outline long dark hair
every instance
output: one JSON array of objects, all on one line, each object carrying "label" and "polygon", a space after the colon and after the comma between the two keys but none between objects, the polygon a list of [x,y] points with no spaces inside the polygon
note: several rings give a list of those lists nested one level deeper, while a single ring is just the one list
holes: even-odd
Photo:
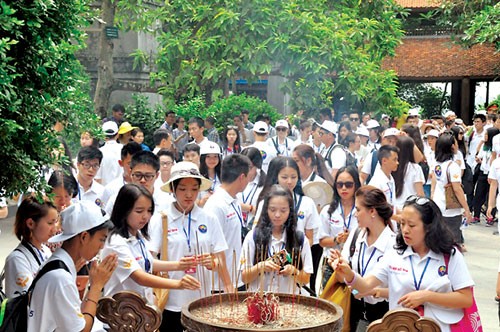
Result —
[{"label": "long dark hair", "polygon": [[414,142],[412,138],[404,136],[400,136],[397,141],[396,145],[399,149],[398,157],[399,163],[398,167],[396,171],[392,173],[395,182],[396,190],[396,197],[400,197],[402,195],[405,184],[404,182],[409,162],[410,163],[415,163],[413,151],[414,147]]},{"label": "long dark hair", "polygon": [[368,209],[375,209],[378,215],[384,220],[384,224],[392,229],[392,225],[390,221],[393,214],[393,207],[389,204],[385,195],[380,189],[369,185],[365,185],[356,191],[355,195],[356,199],[356,203],[359,207],[360,204]]},{"label": "long dark hair", "polygon": [[263,160],[260,150],[254,147],[248,147],[244,149],[243,149],[241,153],[243,155],[247,156],[255,167],[258,169],[259,175],[259,181],[257,185],[257,187],[263,187],[267,176],[265,171],[262,170],[262,166]]},{"label": "long dark hair", "polygon": [[305,159],[303,160],[311,159],[312,163],[313,170],[315,170],[321,178],[323,178],[330,186],[334,186],[334,180],[327,168],[323,157],[318,153],[316,153],[312,147],[306,144],[300,144],[295,147],[293,152],[295,152],[299,157]]},{"label": "long dark hair", "polygon": [[[465,135],[465,132],[463,128],[458,126],[453,126],[450,130],[453,134],[458,144],[458,148],[461,152],[464,157],[466,156],[466,148],[464,139]],[[462,137],[459,136],[460,133],[462,133]]]},{"label": "long dark hair", "polygon": [[[443,220],[442,214],[438,206],[430,199],[424,197],[410,196],[405,203],[403,209],[409,207],[415,208],[418,212],[424,225],[425,237],[425,246],[436,253],[450,254],[454,253],[454,248],[456,245],[450,230],[446,225]],[[408,245],[405,242],[401,230],[399,230],[396,237],[396,244],[394,247],[400,255],[407,249]]]},{"label": "long dark hair", "polygon": [[290,157],[278,156],[271,160],[268,168],[268,172],[266,178],[263,189],[261,192],[257,201],[258,203],[263,200],[267,193],[273,185],[278,184],[278,176],[280,171],[286,167],[290,167],[296,170],[298,178],[297,183],[293,191],[297,195],[304,195],[302,188],[300,176],[300,171],[298,166],[296,162]]},{"label": "long dark hair", "polygon": [[234,143],[233,152],[236,153],[240,153],[241,151],[240,135],[238,130],[236,126],[229,126],[225,128],[222,139],[223,143],[223,147],[224,151],[226,151],[228,147],[227,134],[230,130],[232,130],[236,132],[236,139]]},{"label": "long dark hair", "polygon": [[421,153],[424,153],[424,146],[422,138],[418,127],[411,124],[404,124],[401,129],[403,131],[408,134],[409,137],[413,139],[415,147],[416,145],[418,149],[419,149]]},{"label": "long dark hair", "polygon": [[490,151],[492,150],[492,143],[493,137],[497,135],[500,131],[496,128],[495,127],[491,127],[486,130],[487,136],[488,139],[484,142],[483,146],[483,150]]},{"label": "long dark hair", "polygon": [[456,140],[452,132],[447,131],[440,135],[441,136],[437,139],[435,151],[435,158],[437,162],[444,162],[449,160],[453,160],[454,154],[453,150],[453,146]]},{"label": "long dark hair", "polygon": [[[353,179],[354,183],[354,192],[356,193],[361,186],[361,184],[359,178],[359,174],[356,168],[352,166],[346,166],[348,167],[343,167],[339,169],[336,175],[335,180],[335,184],[340,174],[345,172],[349,174]],[[337,189],[335,185],[333,188],[333,197],[328,210],[328,213],[331,217],[331,215],[337,208],[340,203],[341,199]],[[355,197],[354,195],[353,198],[353,202],[354,204]]]},{"label": "long dark hair", "polygon": [[[114,226],[111,235],[118,234],[125,238],[129,239],[129,227],[127,221],[127,219],[133,209],[135,204],[140,197],[143,196],[147,197],[151,202],[151,214],[154,214],[154,201],[152,195],[145,187],[134,184],[125,184],[120,190],[117,196],[111,215],[111,220]],[[148,228],[149,221],[140,231],[143,237],[148,240],[149,238]]]},{"label": "long dark hair", "polygon": [[[202,175],[208,179],[209,179],[209,175],[208,168],[206,162],[206,154],[204,154],[200,156],[200,168],[199,168],[201,175]],[[221,155],[217,153],[219,161],[215,168],[215,172],[216,176],[220,179],[221,171],[221,166],[222,162]]]},{"label": "long dark hair", "polygon": [[285,248],[291,256],[293,252],[293,264],[296,265],[298,261],[298,268],[301,269],[302,265],[301,257],[300,253],[302,248],[303,243],[300,243],[299,235],[301,236],[297,230],[297,218],[294,206],[293,198],[289,190],[279,185],[272,185],[265,194],[263,207],[259,222],[254,230],[255,234],[254,235],[255,251],[254,264],[255,264],[262,260],[269,258],[269,252],[268,248],[272,235],[272,222],[268,215],[268,209],[270,198],[279,197],[283,197],[287,199],[289,206],[289,214],[287,220],[284,225],[284,231],[286,235],[286,241]]}]

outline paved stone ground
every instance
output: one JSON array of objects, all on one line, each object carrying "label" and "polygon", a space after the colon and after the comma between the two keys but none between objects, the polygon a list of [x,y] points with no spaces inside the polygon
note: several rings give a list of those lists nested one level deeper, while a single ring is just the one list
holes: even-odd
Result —
[{"label": "paved stone ground", "polygon": [[[494,300],[497,276],[500,257],[500,236],[492,234],[498,227],[486,227],[484,221],[478,225],[471,225],[464,229],[467,250],[465,257],[471,274],[476,284],[475,291],[475,296],[483,324],[484,331],[489,332],[500,331],[500,326],[498,316],[499,306]],[[9,217],[0,221],[0,229],[2,232],[0,235],[0,267],[3,269],[5,258],[18,243],[18,241],[13,234],[13,227],[15,212],[15,208],[11,208],[9,212]]]}]

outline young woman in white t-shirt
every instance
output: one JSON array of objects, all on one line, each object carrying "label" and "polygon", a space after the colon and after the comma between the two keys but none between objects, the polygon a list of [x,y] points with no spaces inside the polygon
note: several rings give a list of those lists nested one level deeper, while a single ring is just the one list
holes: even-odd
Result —
[{"label": "young woman in white t-shirt", "polygon": [[413,151],[415,145],[413,139],[407,136],[400,136],[397,141],[396,145],[399,149],[398,158],[399,164],[397,170],[392,174],[395,182],[396,191],[394,200],[397,210],[401,210],[407,197],[414,195],[425,196],[423,188],[423,185],[425,181],[422,169],[415,161]]},{"label": "young woman in white t-shirt", "polygon": [[473,302],[472,287],[474,283],[469,273],[463,256],[456,246],[452,235],[442,219],[440,209],[433,201],[424,197],[412,196],[406,200],[403,210],[395,247],[384,255],[369,274],[361,276],[350,268],[348,261],[337,252],[333,256],[333,266],[339,276],[350,286],[360,292],[369,291],[375,287],[385,284],[389,286],[389,309],[395,309],[399,307],[410,308],[418,311],[421,316],[430,317],[436,320],[443,332],[450,332],[450,325],[461,320],[463,316],[463,310],[470,307]]},{"label": "young woman in white t-shirt", "polygon": [[[438,139],[436,143],[436,162],[432,171],[433,175],[431,189],[431,197],[440,209],[443,216],[443,220],[450,228],[454,236],[456,242],[463,245],[464,241],[461,228],[463,210],[468,223],[472,222],[472,216],[468,206],[462,186],[461,173],[460,167],[453,159],[455,153],[458,149],[455,137],[451,132],[444,132]],[[446,202],[445,187],[451,185],[456,196],[462,208],[454,209],[446,209]]]},{"label": "young woman in white t-shirt", "polygon": [[164,272],[183,269],[195,264],[194,259],[190,262],[186,261],[162,261],[155,259],[146,247],[146,242],[150,239],[148,230],[149,222],[154,211],[153,197],[145,187],[134,184],[126,184],[119,191],[111,216],[114,227],[107,240],[102,253],[103,258],[112,253],[118,254],[118,266],[104,289],[104,295],[109,296],[123,290],[129,290],[137,292],[147,300],[149,304],[156,304],[152,288],[190,289],[194,290],[200,288],[200,283],[192,276],[186,275],[180,280],[169,279],[154,275],[153,272]]}]

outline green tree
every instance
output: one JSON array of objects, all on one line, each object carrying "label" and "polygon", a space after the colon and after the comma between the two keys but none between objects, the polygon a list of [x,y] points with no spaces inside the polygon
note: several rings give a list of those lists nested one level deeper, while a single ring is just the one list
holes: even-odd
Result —
[{"label": "green tree", "polygon": [[88,94],[84,93],[84,86],[88,89],[82,68],[73,54],[82,46],[82,36],[81,28],[86,21],[84,14],[89,11],[85,0],[40,0],[36,1],[0,1],[0,81],[2,88],[0,95],[0,137],[2,168],[0,175],[0,188],[5,196],[29,189],[39,190],[43,188],[44,182],[40,175],[41,169],[45,166],[63,162],[54,151],[61,147],[53,127],[57,120],[66,123],[68,132],[78,132],[79,128],[85,127],[90,130],[93,125],[93,113],[89,105]]},{"label": "green tree", "polygon": [[500,2],[497,0],[447,0],[442,2],[441,7],[430,14],[436,16],[438,24],[448,27],[452,27],[454,33],[452,37],[463,45],[470,46],[475,44],[492,43],[495,45],[497,50],[500,50]]},{"label": "green tree", "polygon": [[399,85],[398,96],[413,107],[420,106],[422,109],[421,114],[423,118],[429,118],[433,115],[441,114],[443,109],[450,108],[450,96],[443,92],[443,90],[429,83],[403,83]]},{"label": "green tree", "polygon": [[160,82],[159,92],[166,97],[177,101],[187,97],[204,94],[210,104],[212,96],[227,92],[227,82],[241,76],[251,81],[259,75],[266,74],[283,76],[286,80],[281,89],[292,96],[291,104],[296,109],[318,107],[332,104],[332,99],[341,96],[352,105],[364,104],[367,109],[397,114],[406,106],[396,96],[396,76],[394,72],[382,70],[380,64],[383,58],[393,54],[403,35],[398,14],[403,14],[393,0],[373,1],[346,0],[342,1],[326,1],[296,0],[292,1],[266,0],[247,1],[239,0],[221,0],[209,2],[198,0],[172,0],[157,7],[151,6],[160,2],[151,1],[146,5],[141,1],[120,1],[116,11],[131,28],[155,32],[159,47],[156,59],[150,60],[150,55],[138,50],[135,54],[139,64],[154,60],[155,71],[151,76],[152,82]]}]

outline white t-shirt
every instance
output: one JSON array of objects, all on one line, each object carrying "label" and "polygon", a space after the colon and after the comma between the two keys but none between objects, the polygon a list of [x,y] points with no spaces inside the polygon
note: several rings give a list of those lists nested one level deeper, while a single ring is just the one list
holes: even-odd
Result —
[{"label": "white t-shirt", "polygon": [[253,218],[254,218],[257,206],[257,201],[263,187],[258,187],[258,183],[260,179],[260,170],[253,181],[248,183],[248,184],[243,192],[237,194],[238,202],[245,204],[249,204],[253,206],[253,213],[243,212],[243,217],[246,223],[252,222]]},{"label": "white t-shirt", "polygon": [[[449,217],[456,216],[462,214],[462,208],[456,209],[446,209],[445,189],[444,187],[450,182],[454,182],[461,183],[461,171],[457,163],[453,161],[446,161],[444,162],[436,162],[433,170],[432,170],[436,179],[436,184],[434,190],[434,194],[432,198],[441,211],[444,217]],[[449,174],[449,181],[448,178],[448,172]]]},{"label": "white t-shirt", "polygon": [[303,187],[307,184],[313,182],[319,182],[326,183],[326,180],[325,180],[314,171],[309,175],[309,176],[307,179],[302,181],[302,187]]},{"label": "white t-shirt", "polygon": [[468,148],[466,161],[469,166],[470,166],[473,171],[477,163],[476,162],[475,157],[476,155],[478,146],[480,145],[484,138],[484,134],[486,133],[486,129],[484,127],[483,130],[480,134],[474,129],[471,140],[466,134],[466,140],[468,143],[470,139],[470,144],[468,144]]},{"label": "white t-shirt", "polygon": [[[424,144],[424,152],[425,158],[429,167],[429,173],[431,173],[431,171],[434,167],[435,161],[435,151],[432,150],[426,141]],[[431,184],[431,177],[429,176],[425,184]]]},{"label": "white t-shirt", "polygon": [[[170,193],[165,192],[161,190],[154,190],[153,195],[153,199],[155,207],[155,212],[159,212],[163,210],[170,204],[174,202],[175,200],[174,196]],[[111,196],[106,204],[105,209],[106,213],[111,216],[118,193],[118,191],[115,195]]]},{"label": "white t-shirt", "polygon": [[[361,171],[363,173],[370,175],[371,173],[372,166],[373,152],[374,154],[373,148],[372,150],[367,156],[364,161]],[[376,165],[375,167],[374,174],[377,169],[380,169],[380,163],[379,163],[377,158],[375,158]]]},{"label": "white t-shirt", "polygon": [[104,191],[102,195],[102,201],[105,207],[110,199],[112,197],[117,195],[119,191],[126,183],[123,177],[121,177],[115,179],[109,183],[105,186]]},{"label": "white t-shirt", "polygon": [[369,183],[369,185],[376,187],[383,191],[389,204],[395,207],[395,193],[396,195],[394,178],[390,174],[390,177],[387,177],[380,167],[377,167]]},{"label": "white t-shirt", "polygon": [[[415,284],[418,284],[421,279],[420,290],[430,290],[444,293],[454,291],[473,286],[474,282],[470,276],[468,269],[462,254],[457,250],[450,257],[448,268],[448,274],[446,274],[446,266],[443,254],[430,251],[425,257],[421,258],[418,254],[414,253],[411,247],[408,247],[401,255],[395,249],[389,250],[370,273],[383,283],[388,285],[389,289],[389,310],[401,307],[397,302],[404,295],[416,290]],[[450,331],[449,325],[441,322],[435,314],[435,308],[440,308],[436,305],[424,303],[424,316],[436,319],[441,328],[441,331],[446,332]],[[445,317],[447,318],[451,315],[457,317],[457,322],[463,315],[463,309],[455,309],[445,308],[446,312]],[[412,274],[413,268],[417,281],[415,281]]]},{"label": "white t-shirt", "polygon": [[[294,284],[294,277],[288,276],[277,276],[277,274],[264,272],[263,291],[278,292],[292,294],[294,290],[297,295],[299,292],[299,287]],[[255,250],[256,252],[255,243],[253,237],[254,230],[252,229],[245,238],[239,262],[244,262],[241,267],[241,271],[251,268],[254,264]],[[313,270],[311,251],[309,243],[306,237],[304,235],[304,241],[301,252],[302,270],[307,273],[312,274]],[[282,236],[279,240],[272,236],[269,245],[269,251],[271,255],[286,247],[286,232],[283,232]],[[260,276],[249,284],[249,291],[258,291],[261,285]]]},{"label": "white t-shirt", "polygon": [[[242,242],[242,228],[245,227],[241,206],[236,198],[231,197],[227,191],[223,188],[219,187],[215,191],[208,199],[203,210],[208,214],[216,218],[220,225],[226,241],[228,248],[225,253],[226,259],[226,265],[231,278],[238,274],[234,270],[233,260],[237,259],[240,255]],[[223,290],[218,288],[219,275],[215,272],[214,277],[214,282],[216,290]],[[233,285],[243,286],[243,283],[239,277],[237,284],[235,280],[231,280]],[[220,286],[223,287],[222,283]]]},{"label": "white t-shirt", "polygon": [[407,198],[412,195],[416,195],[417,193],[415,186],[416,183],[420,183],[423,185],[425,181],[424,175],[422,169],[418,164],[409,162],[407,165],[406,171],[403,183],[403,190],[400,197],[395,197],[395,205],[397,209],[402,210],[404,204]]},{"label": "white t-shirt", "polygon": [[103,158],[101,162],[100,167],[96,174],[95,179],[101,179],[101,183],[104,187],[109,183],[115,179],[123,176],[123,168],[120,166],[118,161],[121,160],[121,152],[123,145],[114,140],[108,140],[100,149],[103,155]]},{"label": "white t-shirt", "polygon": [[333,150],[331,154],[332,167],[330,168],[335,169],[339,169],[346,166],[347,158],[346,151],[339,145],[337,145]]},{"label": "white t-shirt", "polygon": [[[163,212],[167,214],[168,218],[168,261],[178,261],[183,257],[197,254],[218,253],[227,250],[227,245],[218,221],[214,217],[195,205],[189,214],[185,215],[176,209],[172,202]],[[196,299],[200,298],[200,290],[180,290],[170,289],[166,310],[177,312],[181,311],[182,306]],[[156,253],[161,252],[163,230],[162,223],[162,219],[160,214],[155,213],[150,221],[150,230],[151,239],[147,242],[148,249]],[[198,276],[201,283],[201,296],[209,296],[211,291],[211,276],[212,272],[203,267],[197,266],[198,273],[188,273],[194,277]],[[179,280],[188,272],[185,271],[169,271],[169,278]]]},{"label": "white t-shirt", "polygon": [[279,155],[287,157],[291,157],[294,146],[294,142],[290,138],[286,137],[282,144],[276,135],[275,137],[269,138],[267,140],[268,145],[275,149],[277,155]]},{"label": "white t-shirt", "polygon": [[492,139],[492,151],[495,152],[496,152],[497,156],[499,156],[500,158],[500,135],[495,135]]},{"label": "white t-shirt", "polygon": [[487,151],[483,149],[482,148],[478,155],[478,158],[482,160],[481,161],[480,169],[483,173],[487,175],[489,172],[491,160],[492,151]]},{"label": "white t-shirt", "polygon": [[62,260],[69,270],[69,272],[63,269],[56,269],[49,272],[39,279],[33,291],[28,313],[27,328],[27,332],[52,331],[81,331],[85,326],[85,320],[81,310],[81,302],[76,284],[76,270],[72,257],[62,248],[58,248],[48,261],[57,260]]},{"label": "white t-shirt", "polygon": [[30,244],[26,243],[33,251],[37,255],[38,261],[29,250],[21,242],[7,257],[5,261],[5,292],[8,298],[16,297],[22,293],[28,290],[42,263],[49,258],[52,254],[50,250],[47,246],[43,245],[41,250],[39,250]]},{"label": "white t-shirt", "polygon": [[248,146],[249,147],[254,147],[261,151],[262,159],[263,159],[262,166],[262,170],[267,173],[270,161],[276,157],[277,155],[276,150],[267,143],[268,142],[255,141],[254,143]]},{"label": "white t-shirt", "polygon": [[[320,214],[321,225],[319,233],[319,239],[330,237],[334,237],[346,230],[350,233],[358,227],[358,223],[357,218],[355,212],[355,205],[351,210],[348,215],[344,219],[344,212],[341,204],[340,203],[330,216],[328,212],[330,205],[325,206],[322,210]],[[342,249],[340,245],[336,245],[335,247],[324,247],[323,254],[326,258],[329,254],[330,249]]]},{"label": "white t-shirt", "polygon": [[93,180],[90,189],[85,192],[83,187],[78,182],[78,195],[70,200],[74,203],[77,203],[82,200],[90,201],[95,203],[98,207],[105,208],[102,200],[102,196],[104,192],[104,186]]},{"label": "white t-shirt", "polygon": [[[492,163],[490,167],[490,170],[488,174],[488,179],[496,180],[499,184],[500,182],[500,157],[499,155]],[[496,206],[500,208],[500,194],[497,194],[496,199]]]},{"label": "white t-shirt", "polygon": [[[120,291],[127,290],[136,292],[146,299],[149,304],[154,304],[154,296],[152,288],[141,285],[137,283],[130,277],[132,273],[138,270],[142,270],[148,273],[152,273],[153,257],[147,249],[143,238],[138,238],[129,234],[128,240],[119,234],[113,234],[107,240],[102,252],[102,257],[105,257],[112,253],[116,253],[118,257],[118,265],[111,277],[104,287],[104,296],[111,296]],[[146,270],[146,260],[149,260],[149,270]]]},{"label": "white t-shirt", "polygon": [[[352,269],[356,272],[363,276],[369,274],[375,267],[384,255],[393,250],[395,243],[396,235],[389,226],[386,226],[374,243],[370,246],[367,241],[367,234],[366,229],[361,229],[356,240],[355,249],[351,261]],[[354,231],[349,234],[349,236],[343,248],[342,255],[345,259],[349,260],[350,248],[355,233]],[[373,304],[385,301],[383,298],[374,298],[372,295],[364,298],[367,303]],[[383,283],[383,287],[387,287],[387,284]]]}]

